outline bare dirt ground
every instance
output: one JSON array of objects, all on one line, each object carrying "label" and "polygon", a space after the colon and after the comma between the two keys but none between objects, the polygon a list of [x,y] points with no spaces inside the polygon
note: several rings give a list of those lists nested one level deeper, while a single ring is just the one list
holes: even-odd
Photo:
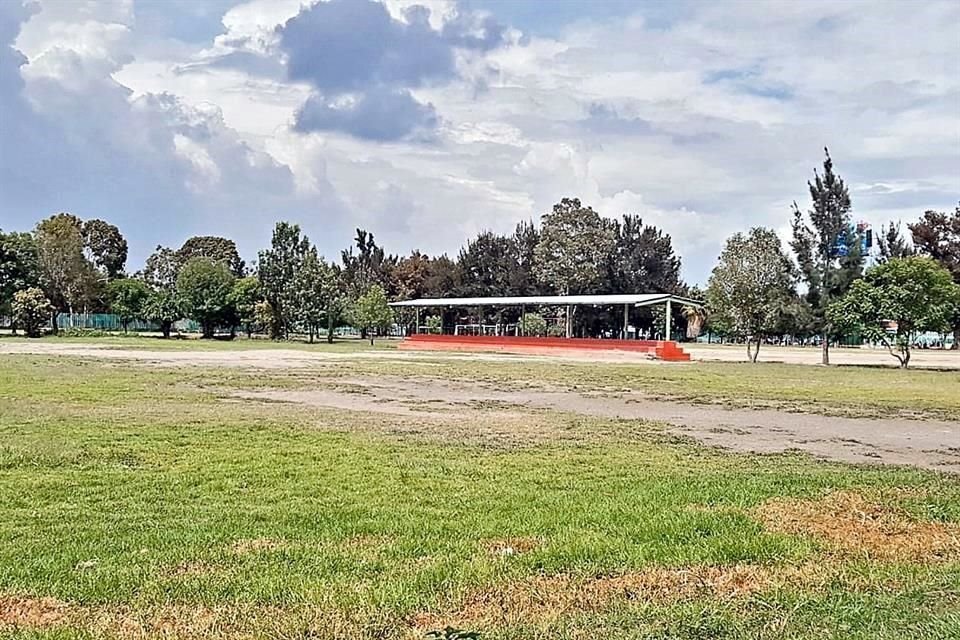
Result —
[{"label": "bare dirt ground", "polygon": [[[843,365],[890,366],[897,366],[897,360],[884,348],[831,348],[830,353],[831,364]],[[780,362],[790,364],[820,365],[821,359],[820,347],[781,347],[765,345],[761,347],[758,361],[763,362]],[[683,345],[684,350],[688,352],[693,360],[716,361],[746,361],[745,347],[741,345],[713,345],[697,343]],[[919,368],[954,369],[960,368],[960,351],[942,350],[913,350],[909,366]]]},{"label": "bare dirt ground", "polygon": [[[308,366],[312,363],[346,359],[403,359],[515,361],[633,362],[659,362],[642,353],[619,351],[554,350],[544,355],[500,353],[429,351],[332,351],[273,348],[269,349],[169,350],[129,349],[112,344],[0,341],[0,354],[57,355],[147,361],[159,365],[202,365],[278,369]],[[884,349],[833,348],[830,355],[831,364],[896,367],[897,361]],[[759,361],[793,364],[819,365],[821,357],[819,348],[765,346],[761,348]],[[746,362],[745,348],[740,345],[710,345],[697,343],[682,345],[695,361]],[[960,351],[914,350],[910,365],[915,368],[960,369]]]},{"label": "bare dirt ground", "polygon": [[321,390],[256,390],[237,392],[237,396],[247,399],[290,402],[322,407],[431,418],[456,409],[466,410],[479,405],[507,408],[545,409],[608,418],[655,421],[672,425],[670,432],[691,437],[705,444],[742,451],[765,453],[800,450],[822,459],[861,463],[883,463],[908,465],[960,473],[960,424],[946,421],[921,421],[901,419],[859,419],[762,410],[729,409],[713,405],[699,405],[649,399],[640,393],[590,394],[528,390],[509,391],[471,384],[426,380],[406,381],[384,377],[357,379],[337,378],[332,386]]},{"label": "bare dirt ground", "polygon": [[[523,410],[552,410],[600,417],[654,421],[672,425],[670,430],[710,445],[751,452],[805,451],[821,459],[910,465],[960,473],[960,422],[892,418],[870,419],[834,417],[769,410],[734,409],[653,399],[635,391],[612,395],[534,390],[501,390],[480,385],[430,380],[406,381],[388,377],[370,377],[355,380],[337,378],[323,389],[301,390],[253,390],[236,393],[237,399],[290,402],[313,406],[424,418],[449,417],[450,412],[480,405],[511,409],[515,424],[521,423]],[[175,366],[225,366],[255,369],[298,368],[322,362],[362,359],[416,359],[531,360],[531,356],[376,351],[330,352],[289,349],[265,349],[205,351],[156,351],[116,348],[105,345],[74,343],[14,342],[0,345],[0,354],[39,354],[129,360],[156,365]],[[705,347],[703,357],[736,359],[731,347]],[[819,359],[819,351],[785,349],[776,353],[789,363],[797,350],[806,358]],[[960,360],[960,354],[929,354],[929,361],[941,366],[943,361]],[[836,351],[834,361],[844,362],[849,353]],[[881,352],[867,352],[870,356],[890,358]]]}]

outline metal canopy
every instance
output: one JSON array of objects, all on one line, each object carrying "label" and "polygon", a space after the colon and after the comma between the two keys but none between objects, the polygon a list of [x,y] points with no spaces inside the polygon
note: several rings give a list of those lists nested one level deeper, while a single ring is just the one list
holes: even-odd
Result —
[{"label": "metal canopy", "polygon": [[427,298],[389,303],[394,307],[457,307],[542,305],[546,306],[587,305],[631,305],[639,307],[669,302],[675,302],[686,306],[703,307],[702,302],[674,295],[653,293],[655,294],[619,294],[540,296],[496,297],[454,298]]}]

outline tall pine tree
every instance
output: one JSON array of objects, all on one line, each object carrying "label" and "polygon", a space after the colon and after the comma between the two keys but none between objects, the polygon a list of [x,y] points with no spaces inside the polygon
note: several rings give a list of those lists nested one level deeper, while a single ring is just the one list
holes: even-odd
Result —
[{"label": "tall pine tree", "polygon": [[843,295],[861,274],[864,261],[858,237],[851,223],[851,200],[845,183],[834,171],[829,151],[826,147],[822,175],[815,170],[815,180],[808,183],[812,206],[805,216],[797,204],[793,203],[793,237],[791,245],[796,254],[801,273],[807,285],[807,298],[814,312],[816,327],[822,338],[822,364],[829,364],[829,345],[833,332],[825,311],[831,301]]}]

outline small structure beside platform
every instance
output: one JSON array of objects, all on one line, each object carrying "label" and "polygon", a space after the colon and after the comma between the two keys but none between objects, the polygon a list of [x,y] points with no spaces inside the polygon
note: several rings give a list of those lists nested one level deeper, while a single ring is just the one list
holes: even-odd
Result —
[{"label": "small structure beside platform", "polygon": [[[568,350],[597,349],[642,352],[661,359],[679,361],[689,360],[689,356],[671,338],[672,304],[677,303],[685,306],[702,307],[702,302],[670,294],[656,293],[652,294],[619,294],[456,298],[427,298],[390,303],[393,308],[416,308],[416,331],[403,342],[400,348],[425,349],[501,351],[543,353],[545,349],[564,349]],[[420,310],[424,308],[442,309],[452,307],[511,307],[520,309],[519,335],[449,335],[421,333]],[[572,338],[573,310],[579,306],[597,306],[623,307],[623,325],[620,339]],[[566,338],[529,336],[523,334],[527,308],[544,307],[566,307]],[[645,307],[663,304],[665,308],[663,340],[628,340],[630,307]]]}]

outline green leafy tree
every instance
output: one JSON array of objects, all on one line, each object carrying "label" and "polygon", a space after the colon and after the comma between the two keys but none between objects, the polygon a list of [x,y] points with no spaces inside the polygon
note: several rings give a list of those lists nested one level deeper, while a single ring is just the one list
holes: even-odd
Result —
[{"label": "green leafy tree", "polygon": [[353,306],[351,313],[351,320],[356,327],[366,329],[372,346],[374,343],[374,337],[375,333],[385,334],[393,324],[394,318],[393,311],[389,305],[384,289],[379,285],[372,285],[368,291],[357,299]]},{"label": "green leafy tree", "polygon": [[[40,276],[37,249],[33,234],[15,232],[5,233],[0,230],[0,315],[11,315],[13,298],[16,292],[38,286]],[[16,330],[16,322],[12,326]]]},{"label": "green leafy tree", "polygon": [[[908,225],[912,235],[913,243],[919,253],[932,257],[951,273],[955,283],[960,284],[960,204],[952,214],[927,210],[918,222]],[[951,320],[953,331],[953,349],[960,349],[960,309]]]},{"label": "green leafy tree", "polygon": [[270,304],[272,311],[272,322],[270,326],[270,334],[272,339],[284,339],[297,322],[299,312],[298,305],[302,297],[299,287],[302,281],[298,279],[306,254],[311,246],[308,238],[302,235],[298,225],[280,221],[275,227],[271,242],[271,248],[259,252],[258,275],[265,300]]},{"label": "green leafy tree", "polygon": [[815,180],[808,183],[812,205],[805,218],[798,205],[794,202],[791,246],[796,254],[801,273],[807,285],[807,299],[814,314],[816,325],[822,337],[822,364],[829,364],[829,345],[833,333],[826,312],[830,301],[844,294],[862,271],[863,263],[859,240],[851,225],[851,200],[845,183],[834,171],[830,152],[826,149],[822,175],[815,170]]},{"label": "green leafy tree", "polygon": [[242,277],[244,273],[244,262],[240,257],[235,242],[226,238],[215,236],[197,236],[189,238],[177,252],[177,257],[181,265],[185,264],[193,258],[204,258],[214,261],[224,263],[235,277]]},{"label": "green leafy tree", "polygon": [[123,275],[128,253],[128,244],[117,227],[102,220],[94,219],[83,222],[81,230],[88,259],[100,269],[109,281],[115,279]]},{"label": "green leafy tree", "polygon": [[774,231],[756,226],[746,235],[739,233],[729,238],[708,283],[707,298],[711,314],[723,318],[725,326],[735,335],[741,336],[746,339],[748,360],[756,363],[762,339],[773,331],[792,292],[794,277],[792,265]]},{"label": "green leafy tree", "polygon": [[164,338],[169,339],[174,323],[183,317],[178,297],[174,288],[160,288],[150,292],[144,304],[143,313],[144,318],[158,325]]},{"label": "green leafy tree", "polygon": [[307,333],[310,343],[314,342],[315,337],[326,320],[326,316],[330,311],[332,299],[336,294],[337,278],[333,269],[318,253],[315,247],[310,246],[305,253],[302,265],[296,276],[297,302],[296,306],[298,324]]},{"label": "green leafy tree", "polygon": [[[584,293],[596,290],[601,284],[615,240],[610,224],[605,224],[592,208],[582,206],[579,199],[565,198],[554,206],[553,210],[542,217],[540,241],[535,250],[535,261],[534,270],[540,282],[562,295]],[[573,328],[573,309],[568,306],[566,316],[566,336],[571,337]]]},{"label": "green leafy tree", "polygon": [[237,318],[249,339],[252,335],[254,328],[258,324],[256,309],[257,304],[262,301],[263,297],[259,279],[255,276],[248,276],[236,280],[231,291],[230,301],[236,312]]},{"label": "green leafy tree", "polygon": [[82,231],[82,222],[75,216],[63,212],[40,222],[35,231],[41,285],[46,295],[53,305],[52,320],[54,334],[58,331],[56,311],[70,311],[83,306],[94,297],[98,281],[95,266],[84,256],[84,241]]},{"label": "green leafy tree", "polygon": [[40,288],[32,287],[15,293],[13,298],[12,309],[16,323],[21,327],[29,337],[38,337],[46,320],[50,317],[54,310],[53,306]]},{"label": "green leafy tree", "polygon": [[189,260],[180,271],[177,281],[176,291],[180,307],[188,317],[201,324],[203,338],[214,338],[216,327],[229,324],[234,315],[231,298],[235,278],[226,263],[200,257]]},{"label": "green leafy tree", "polygon": [[960,288],[946,269],[934,260],[924,255],[899,259],[894,259],[870,269],[863,278],[854,282],[850,290],[840,299],[831,304],[829,315],[838,326],[850,331],[856,331],[868,339],[883,344],[905,369],[910,364],[912,340],[917,332],[945,330],[960,305]]},{"label": "green leafy tree", "polygon": [[532,221],[521,221],[516,227],[510,239],[509,247],[511,256],[508,291],[509,295],[522,296],[534,295],[541,291],[535,274],[536,248],[540,241],[540,231]]},{"label": "green leafy tree", "polygon": [[151,292],[147,284],[138,279],[128,278],[120,278],[109,283],[107,289],[111,312],[118,316],[125,334],[130,322],[144,317],[144,309]]},{"label": "green leafy tree", "polygon": [[158,245],[155,250],[147,259],[143,270],[137,275],[154,289],[174,289],[181,265],[177,252],[172,249]]}]

